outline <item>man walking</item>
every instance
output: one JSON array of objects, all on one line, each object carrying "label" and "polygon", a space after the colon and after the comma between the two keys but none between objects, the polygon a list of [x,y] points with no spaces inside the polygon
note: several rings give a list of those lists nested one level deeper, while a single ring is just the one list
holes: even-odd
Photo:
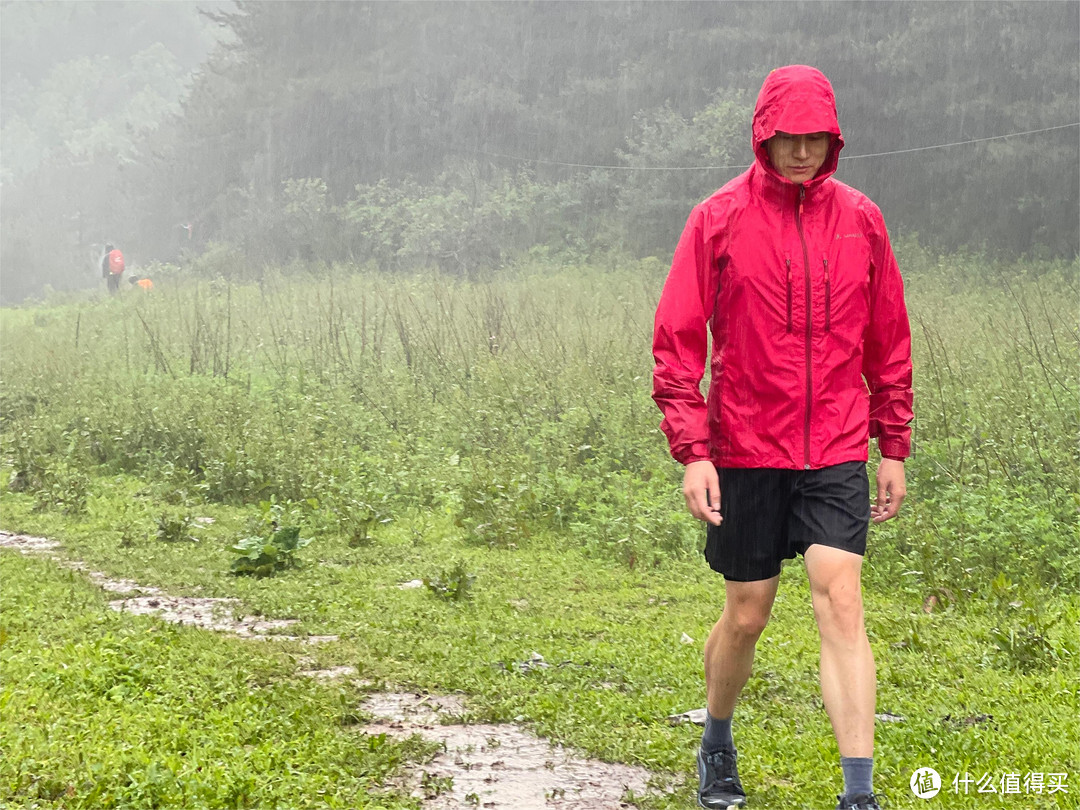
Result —
[{"label": "man walking", "polygon": [[[655,361],[653,393],[674,458],[685,465],[683,490],[690,513],[707,523],[706,560],[725,580],[725,606],[704,647],[708,718],[698,757],[699,805],[708,809],[745,805],[731,725],[737,698],[750,675],[756,643],[769,618],[783,560],[804,556],[821,643],[821,693],[838,744],[845,786],[838,809],[873,810],[879,807],[872,788],[876,669],[864,626],[860,577],[869,520],[880,522],[895,517],[905,496],[904,459],[908,456],[912,410],[910,332],[901,279],[879,208],[864,195],[832,178],[843,144],[832,87],[820,70],[798,65],[773,70],[762,85],[753,118],[754,165],[693,209],[676,250],[656,314],[653,350]],[[882,459],[876,474],[876,498],[871,507],[866,465],[869,438],[876,438]],[[699,391],[707,359],[711,373],[707,402]]]}]

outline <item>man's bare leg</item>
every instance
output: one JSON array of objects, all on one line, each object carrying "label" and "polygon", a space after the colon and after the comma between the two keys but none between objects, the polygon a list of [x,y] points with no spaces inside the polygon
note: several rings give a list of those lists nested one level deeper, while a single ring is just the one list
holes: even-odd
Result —
[{"label": "man's bare leg", "polygon": [[756,643],[769,619],[779,580],[777,576],[770,579],[752,582],[726,581],[726,598],[721,617],[712,630],[706,643],[704,659],[708,710],[713,717],[719,719],[731,717],[737,699],[751,672]]},{"label": "man's bare leg", "polygon": [[872,783],[876,686],[875,664],[865,629],[860,581],[862,556],[851,552],[815,544],[807,549],[805,556],[815,615],[821,639],[820,665],[822,696],[838,744],[844,776],[845,792],[841,806],[878,806],[865,800],[872,795]]},{"label": "man's bare leg", "polygon": [[872,757],[874,741],[874,713],[876,694],[876,673],[874,660],[865,629],[860,579],[863,556],[851,552],[816,544],[807,549],[805,556],[815,615],[821,639],[820,673],[823,701],[835,734],[841,757]]},{"label": "man's bare leg", "polygon": [[778,577],[756,582],[726,582],[726,598],[721,617],[712,630],[705,646],[705,665],[708,717],[697,759],[699,781],[698,806],[710,810],[719,810],[745,806],[746,795],[738,778],[735,748],[731,732],[731,718],[737,699],[751,672],[756,643],[769,619],[778,584]]}]

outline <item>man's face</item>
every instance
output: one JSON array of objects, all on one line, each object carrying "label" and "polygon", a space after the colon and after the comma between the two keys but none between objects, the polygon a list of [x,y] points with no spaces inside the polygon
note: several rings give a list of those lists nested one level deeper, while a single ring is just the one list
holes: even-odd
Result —
[{"label": "man's face", "polygon": [[805,183],[812,179],[824,163],[829,151],[831,136],[826,131],[806,134],[792,134],[778,131],[775,135],[766,141],[767,152],[774,168],[785,178],[795,183]]}]

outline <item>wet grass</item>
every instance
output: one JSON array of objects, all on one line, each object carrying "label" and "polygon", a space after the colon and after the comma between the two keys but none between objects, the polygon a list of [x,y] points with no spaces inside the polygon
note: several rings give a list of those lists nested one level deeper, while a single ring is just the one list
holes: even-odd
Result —
[{"label": "wet grass", "polygon": [[[473,720],[521,723],[594,756],[651,767],[664,782],[691,774],[698,729],[668,726],[666,715],[702,706],[701,645],[722,606],[721,582],[699,561],[699,531],[679,510],[678,470],[668,458],[648,394],[648,332],[662,271],[645,265],[632,272],[591,271],[478,284],[432,279],[270,280],[263,287],[163,286],[162,296],[4,312],[2,526],[60,539],[69,557],[172,593],[239,597],[246,612],[301,621],[288,632],[341,637],[317,648],[230,640],[108,612],[104,596],[72,574],[4,553],[4,723],[27,739],[0,767],[10,806],[89,807],[94,785],[142,779],[173,761],[169,734],[142,759],[124,759],[107,724],[90,724],[82,736],[44,736],[99,705],[92,689],[18,691],[16,672],[61,680],[72,662],[40,651],[75,647],[109,679],[109,649],[132,647],[134,659],[164,655],[146,639],[166,638],[176,694],[189,693],[195,706],[222,688],[205,670],[276,686],[250,695],[262,716],[285,718],[325,744],[259,758],[249,755],[260,726],[242,745],[212,712],[167,721],[132,697],[110,707],[127,725],[194,729],[215,761],[238,763],[210,780],[219,789],[249,785],[229,806],[267,806],[331,772],[352,774],[336,794],[305,793],[314,808],[363,793],[395,767],[423,768],[419,749],[350,752],[339,720],[357,712],[363,689],[311,685],[291,677],[303,655],[320,666],[352,665],[374,685],[465,693]],[[865,579],[868,622],[879,673],[878,710],[905,720],[879,723],[875,783],[895,807],[925,806],[907,788],[913,769],[930,764],[944,776],[947,807],[983,807],[988,797],[951,795],[953,774],[1076,773],[1077,743],[1076,453],[1077,335],[1064,302],[1075,286],[1075,267],[1016,270],[1007,285],[960,263],[911,278],[908,302],[916,321],[917,455],[909,464],[910,501],[902,521],[872,529]],[[743,776],[756,807],[829,807],[840,784],[837,755],[817,686],[817,642],[802,565],[790,564],[735,723]],[[232,576],[233,544],[264,525],[273,500],[281,520],[314,540],[297,554],[303,565],[266,578]],[[475,577],[462,600],[397,584],[424,577],[451,586],[464,575]],[[214,517],[191,542],[165,542],[158,529],[195,517]],[[1075,806],[1080,789],[1000,799],[1020,805]],[[690,788],[639,803],[658,810],[691,805]],[[26,774],[48,774],[52,800],[30,798],[45,783]],[[157,806],[193,806],[163,792]],[[143,799],[117,798],[112,807],[145,807]],[[549,667],[520,667],[535,651]],[[89,761],[107,776],[85,776]]]},{"label": "wet grass", "polygon": [[406,808],[414,805],[382,787],[402,763],[425,758],[425,746],[414,741],[369,740],[357,733],[354,697],[343,689],[294,677],[295,658],[269,644],[245,642],[146,618],[118,614],[106,608],[106,596],[77,573],[61,571],[54,563],[7,552],[0,555],[3,687],[0,696],[3,712],[0,769],[0,796],[5,807],[121,808],[176,807]]},{"label": "wet grass", "polygon": [[[315,657],[313,667],[352,666],[378,689],[381,685],[466,694],[472,721],[516,722],[603,759],[645,765],[664,777],[687,772],[699,730],[667,725],[666,716],[701,705],[700,647],[722,603],[717,581],[692,560],[642,572],[557,547],[558,538],[542,539],[526,550],[462,549],[450,524],[432,522],[420,541],[395,527],[377,545],[358,549],[328,538],[310,549],[305,567],[274,578],[255,580],[228,577],[228,507],[208,510],[221,517],[197,546],[161,549],[155,539],[119,550],[99,523],[60,529],[31,518],[25,524],[14,504],[9,519],[63,537],[68,555],[174,592],[201,586],[200,594],[239,596],[245,611],[302,621],[288,632],[340,635],[340,641],[308,648],[297,644],[231,641],[108,612],[104,597],[72,575],[6,553],[0,560],[23,576],[5,576],[7,721],[28,728],[71,724],[109,698],[77,690],[57,694],[14,686],[32,660],[38,682],[61,677],[71,658],[37,657],[45,644],[75,645],[100,684],[129,682],[115,673],[117,653],[152,658],[168,646],[168,661],[155,660],[152,671],[169,673],[160,686],[182,696],[212,700],[221,688],[204,670],[229,665],[217,676],[265,683],[286,681],[302,657]],[[905,720],[878,724],[877,783],[897,807],[910,806],[905,782],[916,767],[935,765],[940,772],[1073,771],[1077,669],[1073,660],[1019,671],[995,645],[993,632],[1016,608],[971,605],[926,613],[917,589],[867,593],[868,626],[879,668],[878,710]],[[755,671],[739,707],[736,732],[746,781],[760,807],[823,807],[837,787],[836,753],[816,683],[817,645],[802,565],[787,565],[772,621],[760,645]],[[313,748],[261,760],[255,768],[231,733],[218,735],[218,724],[235,720],[214,714],[165,718],[146,707],[136,688],[134,699],[125,696],[83,736],[71,736],[60,748],[24,746],[8,765],[22,761],[22,773],[77,774],[71,758],[95,759],[117,713],[130,725],[190,727],[212,757],[235,762],[248,779],[250,807],[277,782],[277,770],[341,768],[342,740],[316,754]],[[365,690],[314,688],[295,684],[250,696],[267,719],[290,715],[332,738],[342,718],[357,710]],[[473,599],[456,603],[423,589],[400,590],[399,583],[447,570],[460,561],[476,576]],[[118,758],[114,780],[175,756],[174,741],[165,736],[140,759]],[[1064,612],[1049,641],[1063,646],[1080,618],[1073,600],[1060,598],[1043,607]],[[67,777],[77,790],[67,806],[141,806],[137,803],[74,804],[92,780]],[[380,777],[372,762],[348,759],[354,779]],[[645,807],[688,807],[688,794],[681,789],[673,799],[646,800]],[[268,745],[282,738],[265,725],[250,732]],[[86,636],[86,625],[114,640],[104,647]],[[978,807],[982,797],[950,798],[950,806]],[[522,668],[538,652],[549,667]],[[133,641],[159,639],[143,653]],[[214,783],[223,789],[231,775],[222,772]]]}]

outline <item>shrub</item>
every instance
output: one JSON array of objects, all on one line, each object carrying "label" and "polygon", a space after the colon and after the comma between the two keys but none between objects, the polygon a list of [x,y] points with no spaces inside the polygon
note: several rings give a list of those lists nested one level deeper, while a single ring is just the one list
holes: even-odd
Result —
[{"label": "shrub", "polygon": [[443,600],[458,602],[471,599],[471,590],[476,578],[474,574],[469,573],[464,561],[459,561],[453,568],[433,577],[423,579],[424,586],[431,593]]},{"label": "shrub", "polygon": [[198,542],[197,538],[190,533],[194,525],[192,517],[186,513],[174,516],[164,511],[157,520],[157,538],[164,542]]},{"label": "shrub", "polygon": [[253,536],[245,538],[231,548],[241,555],[232,563],[231,570],[235,575],[251,575],[259,577],[271,576],[279,571],[298,566],[295,553],[311,542],[311,538],[300,538],[300,527],[290,526],[275,530],[269,537]]},{"label": "shrub", "polygon": [[[312,498],[299,504],[289,501],[279,503],[274,497],[260,503],[260,515],[249,522],[249,535],[232,547],[240,556],[232,563],[231,572],[236,575],[271,576],[282,570],[299,566],[296,553],[310,543],[312,539],[300,537],[301,530],[298,524],[303,512],[317,510],[318,502]],[[293,521],[291,525],[282,525],[286,519]]]}]

